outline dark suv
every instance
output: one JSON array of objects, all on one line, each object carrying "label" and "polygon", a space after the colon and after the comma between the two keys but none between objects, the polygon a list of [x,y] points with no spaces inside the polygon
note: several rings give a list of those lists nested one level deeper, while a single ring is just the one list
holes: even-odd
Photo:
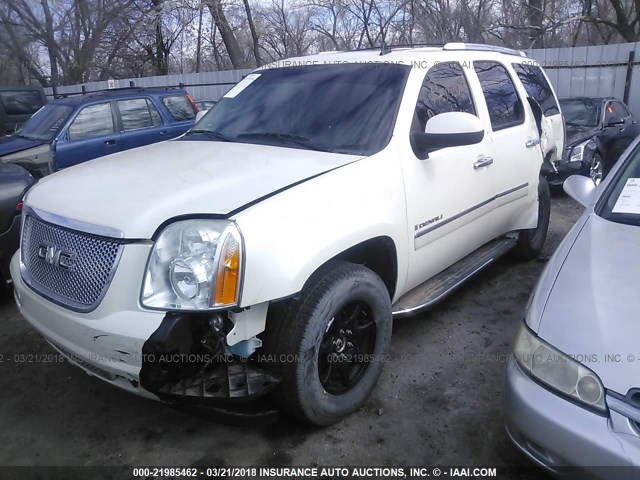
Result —
[{"label": "dark suv", "polygon": [[4,163],[14,163],[22,166],[38,177],[102,156],[176,137],[186,132],[193,124],[198,110],[192,99],[184,90],[168,88],[126,88],[57,99],[49,103],[28,120],[20,130],[10,137],[0,140],[0,161]]},{"label": "dark suv", "polygon": [[46,96],[42,87],[34,85],[0,85],[0,135],[8,135],[13,133],[19,129],[31,116],[47,103]]}]

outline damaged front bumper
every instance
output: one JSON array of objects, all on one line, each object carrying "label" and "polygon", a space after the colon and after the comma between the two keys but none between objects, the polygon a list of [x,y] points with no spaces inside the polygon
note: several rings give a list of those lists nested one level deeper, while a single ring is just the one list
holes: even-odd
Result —
[{"label": "damaged front bumper", "polygon": [[182,313],[176,314],[145,310],[138,305],[136,297],[138,287],[132,288],[132,282],[139,282],[148,253],[148,246],[138,245],[124,248],[120,265],[106,294],[99,306],[91,313],[77,313],[55,304],[31,290],[21,279],[19,253],[12,259],[11,266],[16,302],[23,316],[55,348],[68,359],[88,373],[129,392],[152,399],[170,402],[191,402],[212,404],[251,400],[268,393],[277,383],[277,379],[250,358],[262,342],[255,336],[264,329],[267,305],[259,305],[240,312],[219,312],[214,315]]}]

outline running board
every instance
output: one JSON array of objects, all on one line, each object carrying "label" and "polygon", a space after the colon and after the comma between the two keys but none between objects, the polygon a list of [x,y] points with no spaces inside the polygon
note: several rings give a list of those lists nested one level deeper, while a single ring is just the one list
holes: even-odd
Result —
[{"label": "running board", "polygon": [[433,277],[404,295],[392,306],[394,318],[412,315],[431,307],[451,293],[476,274],[514,248],[517,240],[510,238],[500,238],[486,244],[443,271]]}]

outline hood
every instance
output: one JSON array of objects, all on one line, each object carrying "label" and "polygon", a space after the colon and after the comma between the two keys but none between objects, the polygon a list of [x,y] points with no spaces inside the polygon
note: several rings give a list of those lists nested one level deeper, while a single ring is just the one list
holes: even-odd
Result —
[{"label": "hood", "polygon": [[640,282],[640,227],[614,223],[592,214],[580,233],[564,262],[545,306],[538,333],[540,337],[563,352],[572,355],[599,375],[605,387],[624,395],[631,388],[640,386],[640,324],[637,313],[638,286]]},{"label": "hood", "polygon": [[586,127],[580,126],[566,125],[566,146],[569,147],[573,146],[585,140],[587,140],[594,136],[600,132],[600,127]]},{"label": "hood", "polygon": [[13,136],[0,138],[0,157],[6,155],[18,152],[41,145],[47,142],[35,140]]},{"label": "hood", "polygon": [[238,209],[287,187],[360,159],[356,156],[252,144],[178,140],[160,143],[107,156],[72,167],[44,178],[29,193],[26,203],[31,207],[79,221],[116,229],[124,233],[125,238],[150,238],[158,227],[168,219],[182,215],[211,214],[229,215]]}]

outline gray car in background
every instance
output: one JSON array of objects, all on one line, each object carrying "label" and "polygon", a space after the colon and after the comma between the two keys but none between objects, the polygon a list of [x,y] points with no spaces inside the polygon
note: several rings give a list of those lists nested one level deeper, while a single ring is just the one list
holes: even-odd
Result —
[{"label": "gray car in background", "polygon": [[560,245],[548,263],[528,304],[524,320],[519,327],[507,372],[505,402],[507,431],[515,444],[533,461],[558,476],[569,474],[574,478],[640,478],[640,214],[640,147],[637,139],[627,150],[605,181],[597,188],[588,177],[572,176],[564,182],[564,190],[587,209]]}]

